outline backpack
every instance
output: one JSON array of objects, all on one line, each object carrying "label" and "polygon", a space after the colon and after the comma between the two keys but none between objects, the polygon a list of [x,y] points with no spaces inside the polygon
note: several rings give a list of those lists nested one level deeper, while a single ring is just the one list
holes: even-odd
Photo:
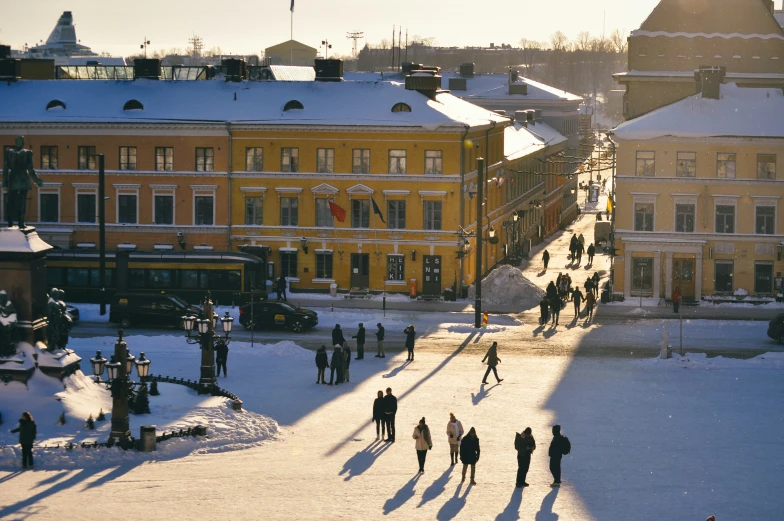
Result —
[{"label": "backpack", "polygon": [[569,440],[567,436],[563,436],[562,447],[562,455],[566,455],[570,454],[571,449],[571,445]]},{"label": "backpack", "polygon": [[523,450],[523,441],[522,437],[520,433],[516,433],[515,437],[515,441],[514,444],[515,450],[519,451]]}]

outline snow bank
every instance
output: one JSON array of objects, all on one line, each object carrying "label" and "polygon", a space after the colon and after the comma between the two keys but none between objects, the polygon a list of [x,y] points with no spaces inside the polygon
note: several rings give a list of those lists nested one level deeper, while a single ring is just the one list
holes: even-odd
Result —
[{"label": "snow bank", "polygon": [[[482,282],[482,301],[487,304],[506,305],[518,305],[527,310],[538,306],[545,292],[525,277],[520,269],[512,266],[504,265],[493,270]],[[475,298],[475,286],[470,286],[469,291],[469,299]]]},{"label": "snow bank", "polygon": [[734,369],[742,368],[747,369],[751,368],[779,370],[784,369],[784,352],[769,352],[750,359],[727,358],[720,356],[709,358],[706,353],[687,353],[682,357],[675,354],[669,359],[654,358],[636,361],[632,363],[645,367],[655,367],[660,366],[698,370],[711,370]]}]

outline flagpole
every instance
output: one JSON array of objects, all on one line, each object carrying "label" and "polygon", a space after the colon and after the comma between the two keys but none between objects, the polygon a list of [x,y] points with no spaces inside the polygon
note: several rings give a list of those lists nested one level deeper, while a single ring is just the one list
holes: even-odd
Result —
[{"label": "flagpole", "polygon": [[292,1],[292,3],[290,15],[290,65],[293,65],[293,20],[294,4],[293,0]]}]

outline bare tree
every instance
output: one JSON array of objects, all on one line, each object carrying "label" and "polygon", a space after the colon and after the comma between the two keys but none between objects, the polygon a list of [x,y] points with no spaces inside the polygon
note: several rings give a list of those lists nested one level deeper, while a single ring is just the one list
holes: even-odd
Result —
[{"label": "bare tree", "polygon": [[620,29],[616,29],[612,34],[609,39],[610,42],[617,53],[621,54],[625,53],[627,48],[628,42],[626,35]]},{"label": "bare tree", "polygon": [[590,33],[586,31],[581,31],[583,32],[578,33],[577,37],[575,41],[575,49],[582,51],[587,51],[591,50],[593,38],[591,37]]},{"label": "bare tree", "polygon": [[540,58],[544,47],[542,43],[534,40],[524,38],[520,40],[520,45],[522,49],[522,53],[523,65],[525,69],[524,75],[530,77],[532,74],[534,69]]},{"label": "bare tree", "polygon": [[568,45],[568,39],[564,33],[560,31],[557,31],[551,35],[550,40],[550,45],[553,51],[561,51],[565,50]]}]

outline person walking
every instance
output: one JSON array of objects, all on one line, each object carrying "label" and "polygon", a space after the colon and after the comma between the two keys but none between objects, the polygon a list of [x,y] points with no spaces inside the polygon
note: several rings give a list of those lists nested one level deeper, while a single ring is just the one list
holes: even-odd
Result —
[{"label": "person walking", "polygon": [[317,367],[317,384],[326,384],[325,377],[325,370],[329,367],[328,358],[326,348],[323,344],[317,351],[315,358],[315,362]]},{"label": "person walking", "polygon": [[584,299],[583,295],[580,291],[579,287],[576,287],[572,293],[572,299],[574,306],[574,314],[575,318],[579,316],[580,312],[581,303],[582,303]]},{"label": "person walking", "polygon": [[286,291],[286,279],[282,274],[277,281],[276,288],[277,300],[287,300]]},{"label": "person walking", "polygon": [[590,243],[587,249],[588,261],[588,265],[592,266],[593,264],[593,258],[595,254],[595,247],[593,243]]},{"label": "person walking", "polygon": [[387,435],[387,441],[393,443],[395,442],[396,429],[395,428],[395,418],[397,410],[397,398],[392,393],[392,389],[388,387],[386,390],[386,394],[383,399],[384,407],[384,413]]},{"label": "person walking", "polygon": [[413,325],[409,325],[404,331],[406,336],[405,345],[408,351],[408,356],[407,361],[414,361],[414,352],[416,331]]},{"label": "person walking", "polygon": [[359,323],[358,331],[356,335],[352,336],[352,338],[357,340],[357,355],[356,360],[360,360],[364,359],[364,347],[366,335],[366,331],[363,323]]},{"label": "person walking", "polygon": [[340,324],[336,324],[334,329],[332,331],[332,345],[340,345],[342,348],[346,342]]},{"label": "person walking", "polygon": [[681,294],[678,286],[675,286],[672,292],[671,299],[672,297],[674,313],[678,313],[679,312],[679,308],[681,301]]},{"label": "person walking", "polygon": [[[582,256],[585,250],[583,243],[584,243],[584,238],[581,242],[579,239],[575,245],[575,251],[577,263],[578,267],[581,263]],[[582,238],[582,234],[580,237]]]},{"label": "person walking", "polygon": [[593,292],[593,282],[592,278],[587,278],[584,284],[584,287],[586,291],[586,295],[594,293]]},{"label": "person walking", "polygon": [[493,342],[482,361],[483,364],[486,360],[488,367],[482,381],[482,384],[487,384],[487,378],[492,370],[499,384],[504,379],[500,379],[497,372],[497,366],[501,361],[497,354],[497,342]]},{"label": "person walking", "polygon": [[412,436],[415,441],[415,447],[417,452],[417,456],[419,464],[419,473],[424,473],[424,468],[428,450],[432,449],[432,442],[429,428],[426,424],[424,416],[419,421],[418,425],[415,428]]},{"label": "person walking", "polygon": [[596,303],[596,298],[594,294],[589,292],[585,297],[585,305],[587,313],[586,319],[588,320],[592,319],[593,309]]},{"label": "person walking", "polygon": [[372,418],[376,425],[377,441],[384,437],[386,430],[386,423],[384,419],[384,396],[383,391],[379,390],[377,393],[377,397],[374,401],[373,406],[373,414]]},{"label": "person walking", "polygon": [[544,326],[547,324],[549,317],[549,301],[545,295],[540,302],[539,307],[540,305],[540,325]]},{"label": "person walking", "polygon": [[450,412],[450,418],[446,430],[450,451],[450,463],[452,466],[456,464],[458,460],[459,449],[461,440],[464,433],[464,430],[461,422],[455,418],[454,413]]},{"label": "person walking", "polygon": [[554,298],[550,299],[550,309],[552,317],[551,324],[558,325],[559,317],[561,309],[563,304],[561,299],[557,294]]},{"label": "person walking", "polygon": [[516,433],[515,442],[515,448],[517,452],[517,456],[518,468],[516,482],[516,488],[520,488],[530,486],[526,481],[527,474],[530,467],[531,454],[535,451],[536,447],[535,439],[532,435],[532,429],[528,427],[521,433]]},{"label": "person walking", "polygon": [[470,483],[472,485],[476,485],[475,478],[475,468],[480,456],[480,447],[479,440],[476,434],[475,428],[471,426],[471,428],[466,436],[463,440],[460,447],[460,459],[463,465],[461,482],[465,482],[467,468],[471,466]]},{"label": "person walking", "polygon": [[33,457],[32,452],[33,444],[37,435],[37,426],[32,416],[29,412],[23,412],[18,423],[18,427],[10,431],[12,433],[19,433],[19,441],[22,451],[22,469],[33,468]]},{"label": "person walking", "polygon": [[546,250],[543,251],[542,258],[545,272],[547,270],[550,258],[550,253]]},{"label": "person walking", "polygon": [[335,343],[330,365],[331,371],[330,381],[328,385],[333,385],[333,378],[337,371],[337,377],[334,381],[335,386],[343,382],[343,371],[344,357],[341,346]]},{"label": "person walking", "polygon": [[559,487],[561,483],[561,461],[563,456],[569,454],[571,449],[571,445],[567,437],[561,435],[561,425],[554,425],[552,428],[553,438],[549,447],[548,454],[550,458],[550,470],[554,480],[551,487]]},{"label": "person walking", "polygon": [[215,348],[216,358],[216,377],[220,375],[221,368],[223,369],[224,377],[225,379],[227,376],[227,358],[229,349],[225,341],[220,338],[217,343]]},{"label": "person walking", "polygon": [[343,367],[344,375],[344,380],[347,384],[350,380],[350,374],[351,352],[350,347],[346,342],[343,346],[344,362],[344,369]]},{"label": "person walking", "polygon": [[377,324],[378,329],[376,333],[377,339],[377,353],[376,357],[385,358],[384,344],[385,330],[381,323]]},{"label": "person walking", "polygon": [[546,288],[546,297],[549,301],[553,298],[558,296],[558,291],[554,282],[550,280],[550,282]]}]

